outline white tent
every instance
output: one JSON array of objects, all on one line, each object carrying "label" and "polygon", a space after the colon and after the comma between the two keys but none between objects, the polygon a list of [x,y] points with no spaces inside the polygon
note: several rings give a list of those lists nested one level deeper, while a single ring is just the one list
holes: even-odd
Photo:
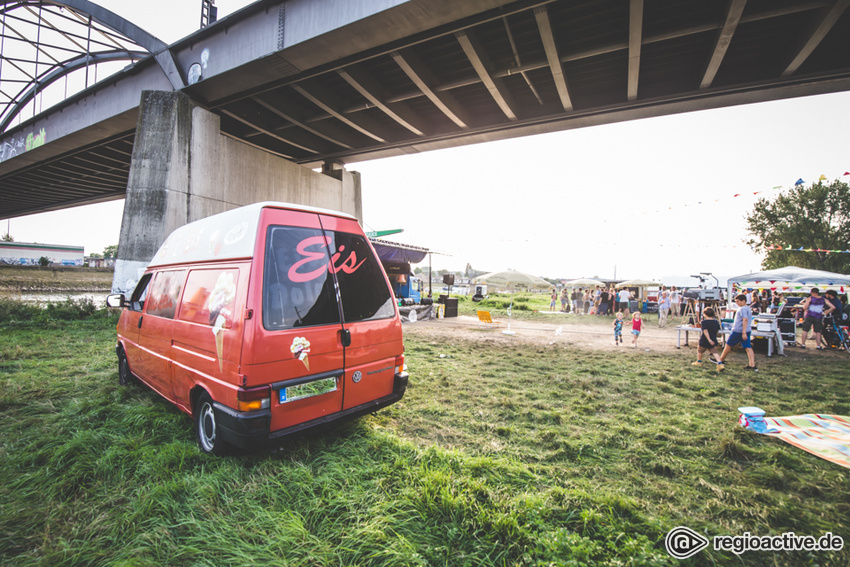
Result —
[{"label": "white tent", "polygon": [[818,287],[822,292],[831,288],[840,293],[850,292],[850,275],[789,266],[783,268],[748,274],[729,278],[727,282],[728,296],[730,303],[733,297],[733,286],[736,285],[740,288],[746,288],[761,289],[765,288],[786,291],[806,292],[813,287]]}]

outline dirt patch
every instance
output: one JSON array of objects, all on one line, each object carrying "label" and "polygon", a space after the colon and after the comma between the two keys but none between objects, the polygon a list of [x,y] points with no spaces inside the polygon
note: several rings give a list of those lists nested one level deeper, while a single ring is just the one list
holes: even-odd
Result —
[{"label": "dirt patch", "polygon": [[[635,348],[632,344],[631,326],[629,322],[624,324],[623,333],[623,343],[615,345],[613,326],[609,328],[602,325],[592,325],[560,321],[556,322],[515,320],[510,323],[510,329],[515,335],[507,335],[502,332],[508,329],[507,321],[500,321],[498,326],[488,326],[479,322],[477,318],[468,316],[458,317],[424,321],[404,325],[405,334],[440,337],[451,336],[461,336],[468,340],[485,340],[489,342],[504,343],[528,342],[535,344],[561,344],[596,350],[624,351],[635,350],[676,350],[677,332],[674,325],[669,324],[666,328],[658,328],[656,322],[649,319],[644,319],[643,328]],[[695,353],[695,346],[698,339],[697,333],[691,332],[689,342]],[[681,342],[684,351],[685,336],[683,332]],[[610,318],[606,318],[609,325],[614,321]]]},{"label": "dirt patch", "polygon": [[[512,344],[523,342],[539,345],[562,345],[594,350],[632,352],[658,352],[679,353],[684,356],[696,358],[696,354],[699,332],[691,331],[686,341],[686,333],[681,333],[679,350],[677,344],[679,319],[670,317],[666,328],[659,328],[655,317],[651,315],[643,321],[643,328],[636,347],[632,347],[631,322],[625,322],[623,330],[623,343],[614,345],[613,318],[589,322],[579,322],[559,320],[555,322],[537,320],[531,321],[514,320],[509,324],[514,335],[502,334],[508,328],[507,319],[500,320],[498,326],[491,326],[480,323],[476,317],[465,316],[425,321],[404,325],[404,333],[410,335],[448,339],[459,337],[474,341],[478,340],[498,344]],[[800,357],[816,359],[820,357],[836,357],[850,360],[848,353],[835,350],[817,351],[813,349],[802,350],[793,346],[785,346],[785,354],[789,357]],[[767,350],[763,340],[754,344],[757,360],[766,359]],[[736,347],[735,357],[745,361],[743,351]],[[773,360],[783,360],[774,353]]]}]

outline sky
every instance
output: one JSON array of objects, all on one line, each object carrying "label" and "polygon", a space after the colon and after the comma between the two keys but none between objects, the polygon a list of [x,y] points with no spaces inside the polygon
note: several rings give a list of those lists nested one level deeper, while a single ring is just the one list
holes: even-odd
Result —
[{"label": "sky", "polygon": [[[478,271],[514,269],[549,278],[596,277],[618,279],[642,278],[669,281],[705,272],[728,277],[760,270],[761,257],[743,243],[747,236],[745,217],[760,197],[771,199],[801,178],[808,186],[822,176],[850,183],[850,178],[850,93],[839,93],[652,118],[346,165],[362,175],[364,225],[367,230],[404,229],[403,233],[386,239],[426,247],[439,253],[432,256],[432,269],[463,270],[468,264]],[[0,221],[0,234],[9,229],[16,241],[85,246],[87,254],[118,242],[124,200]],[[190,34],[199,24],[200,0],[130,2],[101,0],[96,2],[122,15],[168,43]],[[243,0],[216,0],[220,19],[248,3]]]}]

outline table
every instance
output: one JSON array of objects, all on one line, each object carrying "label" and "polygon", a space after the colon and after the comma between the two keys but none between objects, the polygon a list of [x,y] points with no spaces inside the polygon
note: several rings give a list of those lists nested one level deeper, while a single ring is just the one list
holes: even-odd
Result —
[{"label": "table", "polygon": [[[750,338],[763,338],[768,339],[768,357],[773,356],[774,344],[776,345],[776,350],[780,355],[785,356],[784,349],[784,342],[780,332],[776,331],[760,331],[753,328]],[[677,334],[677,349],[681,348],[681,333],[685,331],[685,346],[689,346],[689,332],[701,332],[701,328],[687,325],[676,326]],[[728,329],[721,329],[718,334],[723,345],[725,345],[725,337],[732,332]]]},{"label": "table", "polygon": [[681,348],[681,334],[684,330],[685,334],[685,346],[689,346],[689,332],[701,332],[701,327],[698,327],[686,325],[681,325],[676,327],[677,333],[677,349]]},{"label": "table", "polygon": [[[784,341],[779,331],[759,331],[754,328],[751,332],[750,337],[751,340],[755,338],[764,338],[768,340],[768,357],[772,357],[774,349],[774,343],[776,346],[776,350],[778,354],[785,356],[784,349]],[[725,342],[725,336],[731,334],[731,330],[726,330],[724,329],[719,332],[723,335]]]}]

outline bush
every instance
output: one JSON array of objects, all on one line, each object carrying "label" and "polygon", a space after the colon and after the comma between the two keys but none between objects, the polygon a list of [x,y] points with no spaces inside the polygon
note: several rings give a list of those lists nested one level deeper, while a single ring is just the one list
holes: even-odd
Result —
[{"label": "bush", "polygon": [[36,304],[32,304],[0,297],[0,322],[6,323],[12,321],[30,320],[40,314],[41,308]]},{"label": "bush", "polygon": [[81,320],[96,316],[109,317],[110,313],[107,308],[98,308],[90,298],[73,299],[69,297],[62,301],[50,301],[45,304],[0,298],[0,324],[45,324],[56,321],[64,321]]}]

